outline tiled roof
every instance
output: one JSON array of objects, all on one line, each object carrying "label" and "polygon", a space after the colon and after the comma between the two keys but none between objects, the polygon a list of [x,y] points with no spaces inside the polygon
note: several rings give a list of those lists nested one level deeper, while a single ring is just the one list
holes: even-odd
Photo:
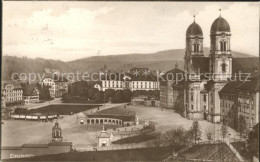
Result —
[{"label": "tiled roof", "polygon": [[151,74],[143,75],[145,74],[137,75],[133,75],[133,74],[129,77],[131,77],[131,81],[157,81],[157,77]]},{"label": "tiled roof", "polygon": [[230,32],[230,28],[229,24],[223,17],[219,16],[213,23],[211,27],[211,32]]},{"label": "tiled roof", "polygon": [[241,82],[243,81],[231,81],[227,83],[219,92],[220,93],[235,94],[237,94],[237,89],[236,88],[243,83]]},{"label": "tiled roof", "polygon": [[25,96],[34,96],[38,94],[36,92],[35,89],[38,90],[37,86],[34,84],[22,84],[23,94]]},{"label": "tiled roof", "polygon": [[166,81],[168,77],[168,80],[171,80],[176,78],[172,78],[170,77],[174,77],[178,76],[178,74],[184,75],[184,71],[182,69],[175,67],[177,68],[175,68],[171,70],[166,72],[162,77],[162,79],[163,77]]},{"label": "tiled roof", "polygon": [[193,57],[192,60],[192,70],[193,68],[194,72],[198,72],[199,69],[200,73],[208,73],[209,71],[209,58],[207,57]]},{"label": "tiled roof", "polygon": [[14,87],[14,89],[22,89],[22,87],[20,83],[10,82],[6,82],[8,83],[4,83],[4,87],[8,84],[12,84]]},{"label": "tiled roof", "polygon": [[244,81],[240,86],[239,85],[237,89],[242,90],[258,91],[260,91],[259,82],[260,81],[259,78],[253,78],[251,79],[249,80],[251,81]]},{"label": "tiled roof", "polygon": [[194,21],[188,28],[186,31],[186,36],[193,35],[198,35],[202,36],[203,34],[201,27]]}]

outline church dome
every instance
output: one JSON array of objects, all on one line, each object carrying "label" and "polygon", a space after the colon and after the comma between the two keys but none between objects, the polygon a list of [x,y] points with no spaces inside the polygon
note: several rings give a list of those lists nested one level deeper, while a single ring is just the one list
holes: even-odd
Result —
[{"label": "church dome", "polygon": [[193,35],[201,35],[202,37],[203,33],[201,27],[194,21],[188,28],[186,32],[186,36]]},{"label": "church dome", "polygon": [[216,32],[230,32],[230,28],[229,24],[225,19],[220,16],[213,22],[213,23],[211,27],[211,32],[215,33]]}]

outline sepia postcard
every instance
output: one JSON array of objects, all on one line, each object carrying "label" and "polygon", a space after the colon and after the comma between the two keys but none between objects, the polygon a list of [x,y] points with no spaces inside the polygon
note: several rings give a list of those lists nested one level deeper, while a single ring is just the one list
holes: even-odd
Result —
[{"label": "sepia postcard", "polygon": [[1,161],[80,161],[121,162],[126,161],[199,162],[259,162],[259,97],[260,91],[259,28],[259,2],[248,2],[154,1],[2,1],[2,12],[1,100]]}]

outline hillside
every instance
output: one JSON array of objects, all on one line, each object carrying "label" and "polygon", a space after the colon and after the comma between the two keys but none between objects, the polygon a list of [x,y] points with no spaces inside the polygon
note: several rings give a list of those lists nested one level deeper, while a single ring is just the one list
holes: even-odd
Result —
[{"label": "hillside", "polygon": [[[94,56],[82,59],[71,61],[68,63],[74,63],[80,61],[87,61],[87,62],[91,61],[95,61],[118,62],[132,62],[157,61],[162,61],[179,60],[183,60],[185,53],[185,49],[171,49],[173,50],[168,50],[160,51],[155,53],[139,54],[134,53],[132,54],[120,54],[116,55],[98,56]],[[233,58],[234,57],[239,58],[252,57],[251,55],[247,54],[239,53],[241,52],[232,51]],[[207,58],[209,55],[209,48],[204,48],[204,54]]]},{"label": "hillside", "polygon": [[[114,72],[121,72],[119,71],[127,72],[130,68],[137,67],[148,67],[153,70],[167,71],[175,67],[176,62],[182,69],[184,64],[183,59],[185,53],[184,49],[177,49],[175,50],[167,50],[149,54],[130,54],[118,55],[100,56],[96,56],[65,62],[58,60],[44,59],[40,58],[32,59],[24,57],[22,58],[11,56],[3,56],[2,65],[2,75],[4,80],[10,80],[12,73],[33,73],[31,72],[42,74],[44,73],[46,68],[55,69],[66,73],[79,71],[80,72],[97,72],[104,69],[113,71]],[[233,52],[233,57],[238,59],[233,63],[239,66],[245,66],[250,71],[258,67],[259,63],[259,59],[250,55],[245,54],[237,52]],[[209,53],[209,49],[205,47],[205,57]],[[240,69],[235,69],[236,72]]]},{"label": "hillside", "polygon": [[24,57],[22,58],[11,56],[3,56],[2,59],[2,75],[4,80],[8,80],[10,79],[12,74],[15,73],[27,73],[25,74],[32,73],[37,73],[42,74],[45,72],[45,68],[56,69],[64,72],[68,72],[73,71],[73,67],[72,67],[68,64],[65,62],[57,60],[44,59],[40,58],[32,59]]}]

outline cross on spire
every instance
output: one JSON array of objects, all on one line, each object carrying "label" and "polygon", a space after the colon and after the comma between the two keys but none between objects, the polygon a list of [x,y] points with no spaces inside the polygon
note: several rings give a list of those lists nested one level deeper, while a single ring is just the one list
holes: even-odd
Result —
[{"label": "cross on spire", "polygon": [[193,18],[194,16],[194,21],[195,23],[195,19],[196,15],[194,13]]},{"label": "cross on spire", "polygon": [[221,18],[221,9],[219,9],[220,15]]}]

